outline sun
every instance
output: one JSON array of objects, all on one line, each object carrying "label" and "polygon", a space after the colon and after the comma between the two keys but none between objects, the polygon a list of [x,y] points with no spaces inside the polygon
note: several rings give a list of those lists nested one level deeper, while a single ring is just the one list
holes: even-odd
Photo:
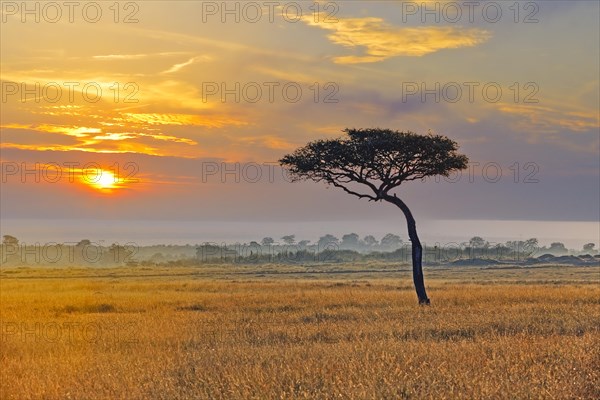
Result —
[{"label": "sun", "polygon": [[97,185],[101,188],[105,189],[114,188],[116,183],[116,179],[113,173],[111,172],[106,171],[102,171],[98,180]]},{"label": "sun", "polygon": [[85,183],[96,189],[104,191],[109,191],[118,188],[118,179],[113,172],[105,170],[99,170],[95,177],[88,177],[88,179],[84,179]]}]

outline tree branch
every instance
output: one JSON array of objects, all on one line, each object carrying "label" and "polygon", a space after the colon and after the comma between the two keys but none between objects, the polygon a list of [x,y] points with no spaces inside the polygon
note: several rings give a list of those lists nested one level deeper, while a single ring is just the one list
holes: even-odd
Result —
[{"label": "tree branch", "polygon": [[327,181],[336,187],[338,187],[342,189],[346,192],[355,196],[359,198],[366,198],[370,200],[368,201],[377,201],[382,199],[378,197],[380,196],[375,197],[370,195],[364,194],[359,193],[351,190],[335,181]]}]

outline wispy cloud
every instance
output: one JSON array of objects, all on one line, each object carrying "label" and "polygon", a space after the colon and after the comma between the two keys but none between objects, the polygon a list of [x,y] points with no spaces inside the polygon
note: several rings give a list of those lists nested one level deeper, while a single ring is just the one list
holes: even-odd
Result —
[{"label": "wispy cloud", "polygon": [[170,68],[169,69],[162,72],[164,74],[174,73],[179,71],[180,70],[185,67],[193,64],[200,61],[208,61],[212,60],[212,57],[203,55],[205,56],[199,56],[193,57],[183,63],[175,64]]},{"label": "wispy cloud", "polygon": [[337,23],[318,23],[311,17],[304,17],[303,21],[309,25],[332,31],[327,37],[332,42],[348,48],[365,48],[364,54],[337,57],[333,60],[339,64],[369,63],[383,61],[391,57],[404,56],[418,57],[445,49],[452,49],[464,47],[472,47],[487,41],[491,36],[490,32],[476,28],[467,29],[457,26],[429,26],[401,28],[387,23],[381,18],[372,17],[339,19]]},{"label": "wispy cloud", "polygon": [[133,60],[146,58],[151,57],[179,56],[187,53],[183,52],[161,52],[157,53],[151,53],[129,54],[119,54],[99,55],[93,56],[94,59],[105,60]]},{"label": "wispy cloud", "polygon": [[170,44],[175,43],[200,45],[204,48],[215,49],[221,51],[232,52],[264,57],[273,57],[279,59],[291,60],[301,62],[314,62],[313,56],[294,51],[288,51],[280,49],[272,49],[255,45],[246,44],[240,41],[229,41],[218,39],[214,37],[205,37],[198,35],[174,32],[165,30],[151,29],[136,27],[130,27],[131,33],[156,42],[158,41]]},{"label": "wispy cloud", "polygon": [[137,135],[129,133],[104,133],[106,134],[98,135],[93,137],[94,140],[110,140],[117,141],[135,138]]},{"label": "wispy cloud", "polygon": [[101,141],[104,140],[118,141],[138,138],[145,137],[157,140],[168,141],[176,143],[184,143],[190,145],[195,145],[198,143],[195,141],[190,139],[178,137],[170,135],[149,133],[141,133],[119,132],[114,132],[110,133],[106,133],[101,135],[94,136],[93,139]]}]

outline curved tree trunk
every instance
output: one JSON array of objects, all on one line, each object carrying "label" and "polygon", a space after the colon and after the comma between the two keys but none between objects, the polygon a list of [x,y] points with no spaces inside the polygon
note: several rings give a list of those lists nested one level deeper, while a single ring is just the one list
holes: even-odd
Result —
[{"label": "curved tree trunk", "polygon": [[429,305],[430,301],[426,293],[422,268],[422,246],[419,239],[416,228],[416,223],[412,214],[409,208],[402,200],[395,196],[386,195],[384,199],[394,204],[400,208],[404,214],[407,221],[408,230],[408,234],[411,241],[412,247],[413,280],[418,298],[419,304]]}]

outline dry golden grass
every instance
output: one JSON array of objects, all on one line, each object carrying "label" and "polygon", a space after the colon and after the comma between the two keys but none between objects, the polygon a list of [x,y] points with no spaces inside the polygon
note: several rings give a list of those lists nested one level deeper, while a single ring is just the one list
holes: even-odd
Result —
[{"label": "dry golden grass", "polygon": [[364,273],[365,265],[344,267],[345,273],[327,274],[326,270],[304,274],[281,274],[285,267],[269,266],[274,275],[265,275],[261,266],[165,269],[2,270],[0,285],[0,307],[2,323],[0,359],[1,399],[74,399],[279,398],[522,399],[587,399],[600,398],[600,268],[551,267],[523,270],[488,270],[470,267],[426,271],[432,307],[418,307],[408,272]]}]

